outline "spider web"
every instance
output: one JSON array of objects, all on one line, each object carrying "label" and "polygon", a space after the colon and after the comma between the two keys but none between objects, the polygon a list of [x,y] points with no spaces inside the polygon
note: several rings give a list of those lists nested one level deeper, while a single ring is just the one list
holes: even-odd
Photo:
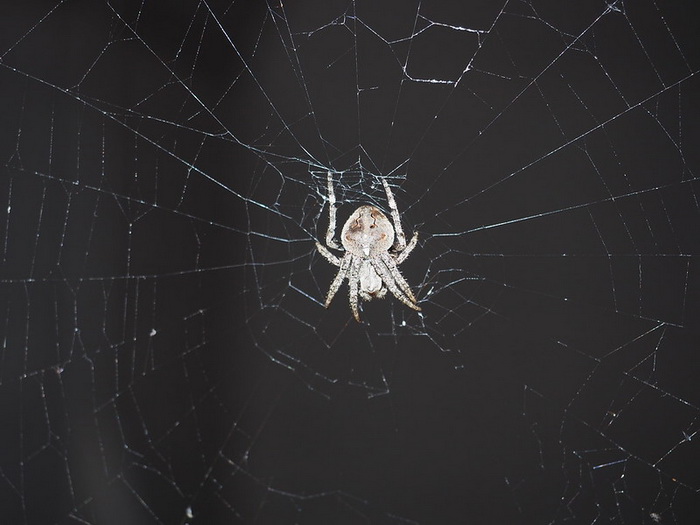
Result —
[{"label": "spider web", "polygon": [[[396,523],[697,523],[700,513],[698,314],[700,205],[698,201],[699,48],[691,1],[346,2],[94,2],[62,0],[3,4],[0,16],[0,84],[2,91],[2,232],[0,390],[0,513],[6,523]],[[353,321],[344,285],[328,311],[322,305],[335,270],[314,249],[328,227],[327,174],[334,173],[339,228],[357,206],[371,202],[388,212],[381,179],[390,181],[408,238],[419,231],[419,245],[401,268],[423,308],[418,314],[392,298],[362,304],[362,325]]]}]

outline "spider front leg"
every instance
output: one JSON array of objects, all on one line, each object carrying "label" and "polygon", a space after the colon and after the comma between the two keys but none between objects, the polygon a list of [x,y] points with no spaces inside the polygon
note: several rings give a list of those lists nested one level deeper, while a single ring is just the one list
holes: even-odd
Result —
[{"label": "spider front leg", "polygon": [[362,261],[358,257],[347,256],[348,258],[352,257],[352,263],[350,267],[348,281],[349,279],[349,301],[353,315],[357,322],[361,322],[359,314],[359,274]]},{"label": "spider front leg", "polygon": [[377,272],[390,292],[399,300],[407,306],[417,311],[421,311],[421,309],[415,302],[415,298],[408,285],[396,266],[393,261],[387,255],[387,260],[377,261],[374,265]]},{"label": "spider front leg", "polygon": [[[348,270],[352,261],[352,256],[349,253],[340,260],[338,265],[340,268],[329,288],[324,306],[328,308],[334,296],[341,286],[348,273]],[[318,246],[321,247],[320,243]],[[331,256],[330,252],[328,252]]]},{"label": "spider front leg", "polygon": [[412,303],[416,304],[416,299],[408,283],[403,276],[398,268],[394,259],[388,254],[383,254],[381,260],[396,284]]}]

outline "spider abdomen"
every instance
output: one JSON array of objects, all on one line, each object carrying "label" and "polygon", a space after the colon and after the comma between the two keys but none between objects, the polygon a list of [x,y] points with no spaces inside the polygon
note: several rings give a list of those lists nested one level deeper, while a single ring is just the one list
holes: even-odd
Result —
[{"label": "spider abdomen", "polygon": [[393,245],[395,236],[392,224],[383,212],[374,206],[365,205],[358,208],[348,219],[343,227],[341,234],[341,242],[346,250],[360,257],[366,257],[387,251]]}]

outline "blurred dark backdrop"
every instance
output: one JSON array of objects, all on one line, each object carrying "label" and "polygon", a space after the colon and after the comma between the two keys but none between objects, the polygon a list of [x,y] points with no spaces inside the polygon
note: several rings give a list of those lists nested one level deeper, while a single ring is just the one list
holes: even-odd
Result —
[{"label": "blurred dark backdrop", "polygon": [[[65,2],[5,2],[0,8],[0,251],[0,519],[3,523],[180,524],[392,524],[699,523],[698,383],[698,264],[698,27],[689,2],[311,2]],[[402,268],[424,308],[419,316],[391,298],[364,305],[362,325],[352,319],[343,288],[327,311],[321,306],[335,271],[313,248],[327,228],[326,174],[332,170],[339,199],[339,227],[356,206],[369,201],[387,209],[379,176],[390,178],[408,235],[418,230],[421,242]]]}]

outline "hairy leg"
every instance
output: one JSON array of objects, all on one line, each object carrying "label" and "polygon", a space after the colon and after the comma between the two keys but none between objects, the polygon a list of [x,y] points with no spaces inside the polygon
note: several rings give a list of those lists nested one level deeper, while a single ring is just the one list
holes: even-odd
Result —
[{"label": "hairy leg", "polygon": [[[417,311],[422,310],[419,306],[415,304],[415,299],[412,300],[412,292],[410,297],[398,286],[394,276],[385,264],[381,261],[377,261],[375,264],[375,268],[381,277],[384,283],[394,296],[409,307]],[[399,274],[404,284],[405,283],[405,279]]]},{"label": "hairy leg", "polygon": [[341,260],[322,245],[318,242],[316,242],[316,247],[319,252],[327,261],[336,266],[341,266]]},{"label": "hairy leg", "polygon": [[329,306],[334,296],[337,292],[342,284],[344,279],[346,278],[352,257],[349,253],[343,257],[339,264],[340,268],[334,279],[331,284],[326,298],[325,305],[326,309]]},{"label": "hairy leg", "polygon": [[332,172],[328,171],[327,176],[328,191],[329,211],[329,224],[326,236],[326,244],[333,249],[342,249],[334,240],[336,225],[336,199],[333,186]]},{"label": "hairy leg", "polygon": [[396,257],[396,265],[400,264],[406,260],[417,244],[418,238],[418,233],[416,232],[413,236],[411,240],[403,251],[399,252]]},{"label": "hairy leg", "polygon": [[382,261],[398,286],[414,304],[416,301],[415,297],[408,283],[400,272],[395,262],[391,256],[385,253],[381,258]]},{"label": "hairy leg", "polygon": [[357,322],[361,322],[359,314],[359,299],[358,295],[359,281],[359,272],[362,261],[359,258],[351,256],[352,262],[350,266],[349,283],[349,300],[352,312]]},{"label": "hairy leg", "polygon": [[382,177],[381,181],[384,187],[386,193],[389,206],[396,235],[396,239],[394,245],[395,249],[400,252],[406,248],[406,239],[401,225],[400,218],[395,199],[391,189],[386,180]]}]

